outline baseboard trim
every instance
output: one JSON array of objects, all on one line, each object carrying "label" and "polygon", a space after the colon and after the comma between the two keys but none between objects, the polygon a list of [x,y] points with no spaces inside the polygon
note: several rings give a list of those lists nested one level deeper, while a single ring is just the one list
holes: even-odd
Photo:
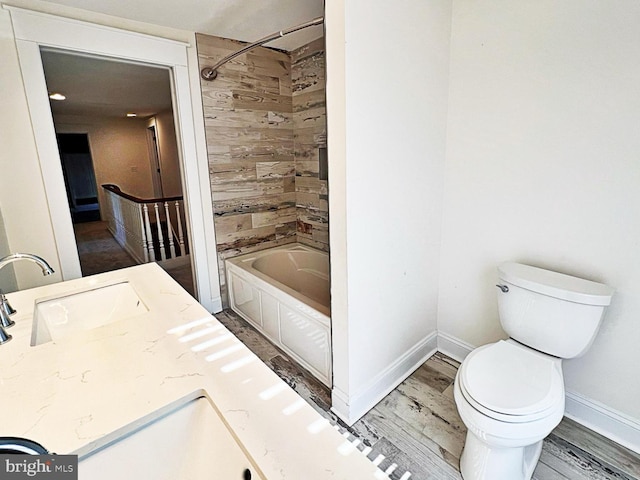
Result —
[{"label": "baseboard trim", "polygon": [[438,351],[450,357],[459,362],[462,362],[470,352],[476,348],[476,347],[448,334],[438,331],[437,346]]},{"label": "baseboard trim", "polygon": [[211,300],[211,313],[218,313],[222,311],[223,310],[223,306],[222,299],[219,295],[218,297],[212,297]]},{"label": "baseboard trim", "polygon": [[607,406],[574,392],[566,391],[565,416],[604,436],[617,443],[639,454],[640,454],[640,422],[621,413]]},{"label": "baseboard trim", "polygon": [[433,332],[419,342],[410,350],[379,374],[366,386],[359,392],[351,397],[334,385],[332,392],[332,410],[342,421],[351,426],[393,390],[430,357],[437,351],[437,332]]},{"label": "baseboard trim", "polygon": [[[566,391],[565,416],[625,447],[640,454],[640,421],[634,419],[614,410],[607,406],[571,391]],[[460,362],[476,347],[444,332],[438,332],[437,344],[438,351]]]}]

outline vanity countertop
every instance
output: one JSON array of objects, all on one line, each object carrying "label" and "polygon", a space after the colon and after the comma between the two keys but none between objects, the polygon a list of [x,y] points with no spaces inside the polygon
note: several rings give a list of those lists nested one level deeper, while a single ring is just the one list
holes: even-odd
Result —
[{"label": "vanity countertop", "polygon": [[[8,330],[14,339],[0,346],[0,403],[3,412],[0,435],[31,438],[57,454],[86,454],[104,441],[107,436],[150,414],[182,399],[204,393],[211,398],[232,430],[267,478],[296,480],[388,478],[170,277],[157,265],[152,263],[8,294],[8,299],[17,312],[12,318],[17,324]],[[144,314],[73,335],[58,341],[30,346],[34,300],[119,281],[129,281],[150,310]]]}]

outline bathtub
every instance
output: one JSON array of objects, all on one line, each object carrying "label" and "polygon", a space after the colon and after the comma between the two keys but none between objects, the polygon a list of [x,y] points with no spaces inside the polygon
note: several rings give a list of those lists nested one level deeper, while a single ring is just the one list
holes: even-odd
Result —
[{"label": "bathtub", "polygon": [[331,387],[332,381],[329,270],[329,258],[328,254],[300,244],[290,244],[228,259],[225,261],[230,308],[256,328],[269,340],[287,353],[327,386]]}]

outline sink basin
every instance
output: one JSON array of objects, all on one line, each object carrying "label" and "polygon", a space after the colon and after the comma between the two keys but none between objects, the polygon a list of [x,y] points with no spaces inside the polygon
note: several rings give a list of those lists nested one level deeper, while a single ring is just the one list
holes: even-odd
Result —
[{"label": "sink basin", "polygon": [[78,477],[96,480],[112,480],[116,478],[127,478],[139,480],[212,479],[265,479],[231,432],[208,397],[199,397],[175,407],[171,411],[152,415],[139,425],[132,425],[124,428],[119,437],[85,455],[79,454]]},{"label": "sink basin", "polygon": [[33,346],[60,339],[78,332],[93,329],[117,321],[134,317],[146,313],[148,309],[128,281],[116,283],[64,294],[59,296],[35,300],[31,345]]}]

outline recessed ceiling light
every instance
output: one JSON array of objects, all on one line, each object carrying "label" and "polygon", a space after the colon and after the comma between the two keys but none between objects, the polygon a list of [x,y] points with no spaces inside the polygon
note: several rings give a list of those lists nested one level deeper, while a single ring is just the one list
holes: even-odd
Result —
[{"label": "recessed ceiling light", "polygon": [[127,115],[125,116],[130,117],[135,117],[138,115],[135,113],[127,113]]},{"label": "recessed ceiling light", "polygon": [[60,93],[56,92],[55,93],[51,93],[49,96],[50,99],[54,100],[61,101],[66,99],[66,96]]}]

